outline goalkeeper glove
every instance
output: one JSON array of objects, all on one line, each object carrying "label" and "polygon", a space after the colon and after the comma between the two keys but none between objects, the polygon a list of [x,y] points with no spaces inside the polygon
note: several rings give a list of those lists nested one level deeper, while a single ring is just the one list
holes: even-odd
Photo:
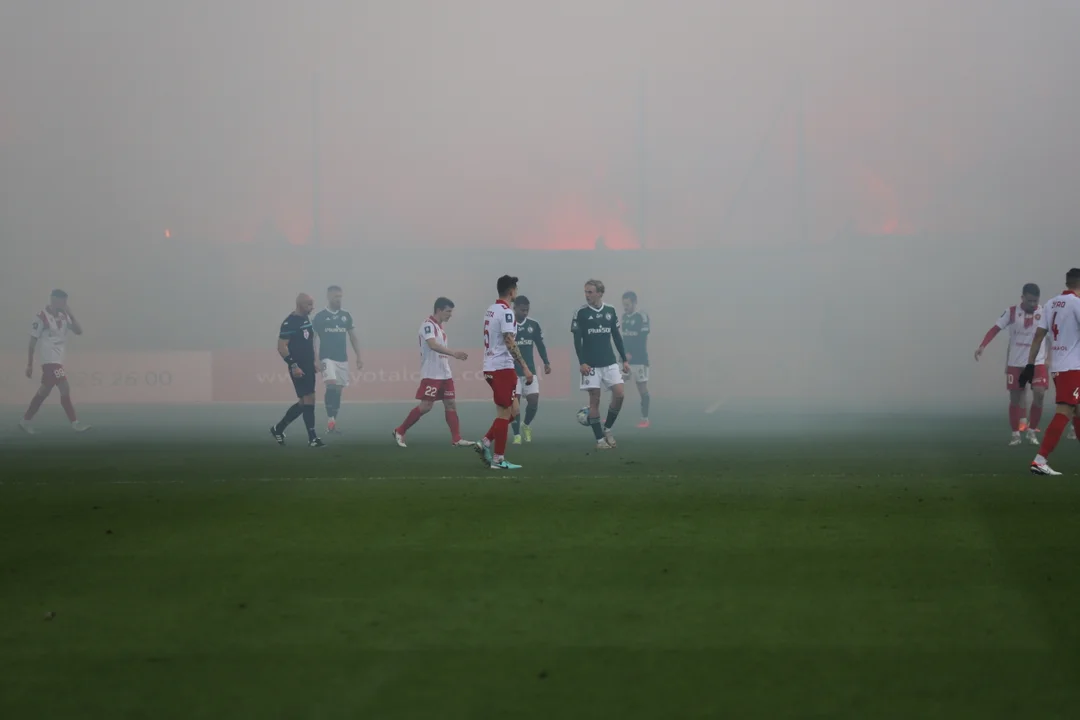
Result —
[{"label": "goalkeeper glove", "polygon": [[1018,379],[1020,388],[1023,389],[1034,379],[1035,369],[1035,364],[1028,364],[1020,374]]}]

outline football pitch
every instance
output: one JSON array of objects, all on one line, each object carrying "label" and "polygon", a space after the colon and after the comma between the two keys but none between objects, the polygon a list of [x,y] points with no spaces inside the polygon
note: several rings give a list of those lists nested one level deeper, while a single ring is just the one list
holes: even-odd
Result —
[{"label": "football pitch", "polygon": [[[452,448],[439,410],[420,421],[404,451],[389,436],[408,406],[345,406],[342,434],[324,449],[307,448],[299,422],[291,426],[288,447],[275,447],[266,430],[285,406],[84,411],[94,430],[78,437],[58,422],[51,402],[36,437],[0,430],[0,716],[7,718],[787,718],[1075,718],[1080,695],[1080,442],[1063,440],[1053,460],[1062,478],[1033,478],[1025,472],[1035,447],[1008,448],[1003,417],[813,416],[658,411],[652,430],[638,431],[632,398],[617,429],[618,450],[596,453],[588,430],[573,423],[574,405],[546,403],[535,424],[535,443],[507,451],[523,470],[501,475],[484,468],[471,450]],[[486,404],[461,409],[465,437],[481,434],[491,418]]]}]

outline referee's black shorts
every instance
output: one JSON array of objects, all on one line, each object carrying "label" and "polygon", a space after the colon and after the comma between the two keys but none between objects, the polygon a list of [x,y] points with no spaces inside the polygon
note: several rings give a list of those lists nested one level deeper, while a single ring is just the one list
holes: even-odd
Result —
[{"label": "referee's black shorts", "polygon": [[316,383],[316,370],[314,366],[301,365],[299,366],[303,373],[302,377],[298,378],[290,374],[298,399],[315,393]]}]

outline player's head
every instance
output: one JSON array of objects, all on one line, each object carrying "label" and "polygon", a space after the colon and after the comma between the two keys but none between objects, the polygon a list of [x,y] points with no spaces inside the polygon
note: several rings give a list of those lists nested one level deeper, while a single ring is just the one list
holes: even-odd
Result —
[{"label": "player's head", "polygon": [[589,279],[584,286],[584,292],[586,301],[591,307],[596,307],[601,304],[605,289],[603,282],[596,279]]},{"label": "player's head", "polygon": [[499,298],[503,300],[510,301],[516,297],[517,293],[517,288],[518,278],[510,275],[504,275],[497,279],[497,289]]},{"label": "player's head", "polygon": [[433,317],[441,324],[445,324],[451,318],[453,310],[455,306],[453,302],[448,298],[444,297],[440,297],[434,302]]},{"label": "player's head", "polygon": [[636,308],[638,300],[636,293],[633,291],[628,291],[623,294],[622,299],[623,308],[626,313],[632,313]]},{"label": "player's head", "polygon": [[1080,290],[1080,268],[1071,268],[1066,275],[1066,287],[1071,290]]},{"label": "player's head", "polygon": [[305,293],[302,293],[297,296],[296,303],[296,310],[297,314],[305,316],[309,315],[313,311],[314,305],[314,301],[313,297]]},{"label": "player's head", "polygon": [[517,295],[513,305],[517,323],[523,322],[528,316],[530,308],[530,301],[525,295]]},{"label": "player's head", "polygon": [[1033,311],[1037,306],[1041,295],[1039,286],[1034,283],[1026,283],[1022,289],[1022,305],[1025,310],[1029,312]]},{"label": "player's head", "polygon": [[66,292],[61,289],[54,289],[50,295],[50,307],[57,310],[62,310],[66,309],[68,296]]},{"label": "player's head", "polygon": [[332,285],[327,288],[327,301],[329,309],[335,311],[340,310],[342,300],[343,292],[341,287],[337,285]]}]

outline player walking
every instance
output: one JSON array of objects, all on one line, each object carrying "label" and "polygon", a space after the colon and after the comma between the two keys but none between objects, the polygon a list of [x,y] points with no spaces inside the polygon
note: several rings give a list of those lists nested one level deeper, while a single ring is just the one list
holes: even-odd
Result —
[{"label": "player walking", "polygon": [[346,311],[342,310],[342,290],[340,286],[332,285],[327,290],[327,307],[315,315],[311,323],[319,342],[318,352],[325,390],[324,400],[327,417],[327,433],[336,433],[336,419],[340,409],[343,390],[349,385],[349,370],[346,337],[351,345],[356,359],[355,364],[357,372],[363,368],[358,342],[354,328],[353,317]]},{"label": "player walking", "polygon": [[90,428],[78,420],[70,395],[70,385],[63,365],[66,347],[66,339],[69,332],[80,336],[83,332],[82,327],[74,317],[67,303],[68,294],[59,288],[52,291],[48,305],[36,315],[32,323],[25,376],[32,379],[35,354],[40,358],[42,372],[41,383],[18,426],[27,434],[36,434],[31,422],[54,386],[59,389],[61,405],[75,432],[84,432]]},{"label": "player walking", "polygon": [[1080,431],[1080,418],[1075,411],[1080,403],[1080,298],[1077,294],[1080,290],[1080,268],[1072,268],[1066,275],[1066,291],[1048,302],[1034,337],[1033,346],[1029,349],[1028,362],[1018,378],[1021,389],[1036,376],[1037,358],[1044,337],[1049,334],[1051,338],[1050,357],[1056,392],[1056,413],[1047,428],[1038,453],[1030,467],[1031,474],[1040,475],[1061,475],[1049,466],[1048,460],[1066,427],[1071,423],[1075,431]]},{"label": "player walking", "polygon": [[1010,445],[1015,446],[1021,444],[1021,435],[1026,429],[1029,442],[1036,445],[1040,442],[1038,436],[1046,391],[1049,386],[1049,375],[1046,364],[1046,343],[1040,343],[1035,359],[1035,374],[1031,382],[1032,400],[1029,411],[1025,409],[1026,390],[1019,385],[1019,376],[1025,365],[1043,313],[1043,307],[1039,304],[1040,290],[1037,284],[1030,283],[1023,285],[1021,302],[1006,309],[986,334],[975,353],[975,360],[979,360],[984,350],[1000,331],[1009,330],[1006,373],[1007,389],[1010,395],[1009,418],[1012,434]]},{"label": "player walking", "polygon": [[541,358],[545,375],[550,374],[551,370],[541,327],[535,319],[529,318],[530,306],[529,299],[522,294],[515,298],[513,306],[517,328],[515,340],[528,368],[535,376],[531,384],[525,384],[524,368],[515,362],[515,369],[517,376],[517,395],[526,399],[525,419],[522,427],[520,414],[514,416],[512,424],[514,437],[513,444],[518,445],[522,443],[522,433],[526,443],[530,443],[532,439],[531,425],[538,410],[540,380],[536,375],[533,353],[534,345]]},{"label": "player walking", "polygon": [[[581,381],[580,388],[588,392],[589,400],[589,424],[594,433],[598,449],[609,449],[617,446],[611,430],[622,407],[624,397],[623,374],[629,374],[630,370],[620,330],[620,321],[614,308],[602,302],[605,286],[600,280],[590,279],[584,286],[586,304],[581,307],[574,316],[571,327],[575,348],[580,365]],[[601,427],[599,406],[602,387],[611,390],[611,401],[605,423]],[[616,361],[616,355],[611,351],[613,342],[622,368]]]},{"label": "player walking", "polygon": [[622,295],[623,314],[621,333],[624,338],[627,359],[630,364],[630,373],[636,384],[640,397],[642,418],[637,427],[643,429],[650,427],[649,414],[650,396],[648,391],[649,369],[650,371],[647,344],[650,328],[650,319],[647,313],[637,310],[638,297],[634,291],[627,291]]},{"label": "player walking", "polygon": [[483,331],[485,352],[483,368],[485,378],[492,390],[497,415],[482,441],[475,445],[485,464],[492,469],[507,470],[521,469],[519,465],[508,463],[504,457],[510,421],[519,411],[516,389],[518,384],[515,362],[522,367],[526,389],[534,382],[534,376],[516,344],[517,323],[511,306],[516,296],[518,278],[506,275],[497,280],[498,301],[486,310]]},{"label": "player walking", "polygon": [[299,401],[289,408],[280,422],[270,428],[270,433],[279,445],[285,445],[285,429],[298,417],[303,416],[308,435],[309,447],[322,447],[325,443],[317,436],[315,428],[315,402],[316,368],[314,346],[314,331],[309,316],[315,306],[311,295],[301,294],[297,297],[295,310],[287,316],[281,325],[277,347],[279,353],[287,366]]},{"label": "player walking", "polygon": [[411,410],[402,424],[393,430],[393,435],[398,447],[406,447],[405,434],[421,417],[431,411],[435,402],[440,400],[444,403],[445,419],[450,429],[452,445],[473,447],[475,443],[461,439],[459,418],[456,411],[456,393],[449,361],[450,357],[463,361],[469,358],[465,352],[452,350],[448,347],[447,336],[443,327],[451,318],[455,304],[446,297],[439,297],[434,304],[433,313],[421,324],[419,332],[419,342],[421,354],[421,381],[415,396],[420,404]]}]

